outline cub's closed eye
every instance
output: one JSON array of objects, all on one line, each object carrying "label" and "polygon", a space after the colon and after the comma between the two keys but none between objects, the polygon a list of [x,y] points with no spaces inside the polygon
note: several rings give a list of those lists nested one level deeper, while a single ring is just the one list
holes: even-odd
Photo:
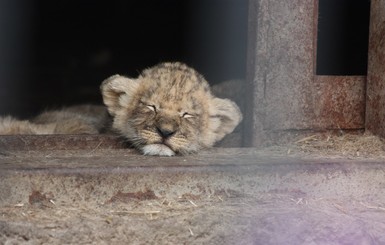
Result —
[{"label": "cub's closed eye", "polygon": [[151,110],[152,111],[156,112],[156,106],[152,105],[147,105],[147,108]]},{"label": "cub's closed eye", "polygon": [[193,118],[194,116],[190,114],[185,112],[185,113],[182,114],[182,117],[185,118]]}]

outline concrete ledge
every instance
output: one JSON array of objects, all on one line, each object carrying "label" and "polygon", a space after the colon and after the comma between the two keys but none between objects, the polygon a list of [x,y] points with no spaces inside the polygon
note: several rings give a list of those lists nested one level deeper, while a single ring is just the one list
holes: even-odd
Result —
[{"label": "concrete ledge", "polygon": [[[143,156],[130,149],[62,150],[32,151],[18,151],[8,152],[6,156],[0,156],[0,204],[26,201],[31,192],[37,190],[45,193],[60,190],[56,187],[64,184],[68,189],[64,194],[61,190],[53,196],[62,197],[77,192],[82,192],[88,200],[101,201],[110,197],[117,191],[142,191],[149,188],[157,194],[161,193],[165,196],[174,198],[187,193],[198,194],[201,190],[196,186],[204,186],[210,190],[228,189],[243,195],[256,195],[261,192],[295,190],[306,196],[332,197],[336,196],[340,198],[354,196],[358,198],[370,195],[377,200],[385,202],[385,196],[381,195],[385,188],[385,165],[381,161],[369,160],[303,158],[284,156],[279,154],[273,155],[269,152],[258,151],[251,148],[215,148],[196,155],[171,157],[155,157]],[[104,197],[89,192],[89,186],[94,186],[93,190],[100,187]]]},{"label": "concrete ledge", "polygon": [[[131,242],[134,238],[143,243],[180,243],[221,242],[225,244],[299,244],[307,239],[334,244],[344,241],[366,241],[370,238],[380,242],[385,241],[383,230],[385,226],[385,164],[375,160],[328,159],[292,157],[248,148],[215,148],[196,155],[172,157],[151,157],[139,155],[134,151],[123,149],[90,149],[84,150],[11,151],[0,157],[0,228],[7,237],[0,236],[0,242],[18,238],[20,233],[30,241],[51,243],[74,242],[111,241],[106,238],[122,229],[129,231],[131,235],[116,238],[120,242]],[[69,231],[71,236],[65,236]]]}]

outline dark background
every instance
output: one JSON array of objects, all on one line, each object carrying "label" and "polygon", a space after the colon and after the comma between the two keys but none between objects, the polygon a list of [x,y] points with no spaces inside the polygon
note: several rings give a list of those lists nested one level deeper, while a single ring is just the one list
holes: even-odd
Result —
[{"label": "dark background", "polygon": [[[116,73],[136,77],[141,70],[164,61],[182,61],[195,68],[212,84],[229,79],[241,79],[245,78],[247,36],[248,0],[117,0],[103,1],[81,0],[54,1],[49,0],[0,0],[0,115],[12,114],[21,118],[29,117],[46,108],[59,108],[64,105],[83,103],[101,103],[99,87],[102,80]],[[319,0],[319,20],[316,74],[321,75],[366,75],[367,69],[368,36],[370,0]]]},{"label": "dark background", "polygon": [[141,70],[164,61],[182,61],[193,67],[203,74],[209,82],[213,84],[224,80],[245,77],[247,32],[247,0],[121,0],[99,1],[83,0],[63,1],[41,0],[37,1],[23,0],[0,0],[0,7],[0,70],[0,115],[11,114],[24,118],[33,115],[43,109],[81,103],[101,103],[99,86],[103,79],[116,73],[136,77]]},{"label": "dark background", "polygon": [[317,60],[316,75],[367,75],[367,70],[369,29],[370,9],[370,0],[319,0],[318,27]]}]

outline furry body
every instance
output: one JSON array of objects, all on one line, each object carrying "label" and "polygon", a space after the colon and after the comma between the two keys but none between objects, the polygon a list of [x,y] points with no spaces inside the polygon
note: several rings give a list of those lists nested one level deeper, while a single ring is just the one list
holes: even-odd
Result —
[{"label": "furry body", "polygon": [[48,134],[99,133],[104,130],[111,129],[127,139],[130,143],[144,154],[151,155],[171,156],[177,154],[187,154],[211,146],[233,130],[242,119],[241,112],[235,103],[227,99],[221,99],[212,95],[208,83],[198,72],[182,63],[163,63],[148,69],[144,70],[138,78],[130,78],[118,75],[111,76],[101,83],[101,90],[107,110],[103,107],[93,106],[84,106],[72,107],[57,111],[46,112],[29,121],[19,121],[10,117],[0,118],[0,134],[15,134],[19,133],[40,134]]}]

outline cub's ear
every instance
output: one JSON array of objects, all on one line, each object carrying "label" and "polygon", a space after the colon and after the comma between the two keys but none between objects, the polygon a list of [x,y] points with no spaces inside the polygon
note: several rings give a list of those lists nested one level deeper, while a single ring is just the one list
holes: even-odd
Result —
[{"label": "cub's ear", "polygon": [[109,112],[114,117],[118,111],[129,104],[132,98],[137,90],[139,83],[138,79],[131,79],[123,76],[117,75],[113,75],[103,81],[100,87],[103,98],[104,104],[106,105]]},{"label": "cub's ear", "polygon": [[228,99],[212,98],[212,107],[210,113],[210,126],[215,138],[215,142],[220,140],[227,134],[232,132],[242,119],[242,114],[240,110],[236,104],[232,101]]}]

